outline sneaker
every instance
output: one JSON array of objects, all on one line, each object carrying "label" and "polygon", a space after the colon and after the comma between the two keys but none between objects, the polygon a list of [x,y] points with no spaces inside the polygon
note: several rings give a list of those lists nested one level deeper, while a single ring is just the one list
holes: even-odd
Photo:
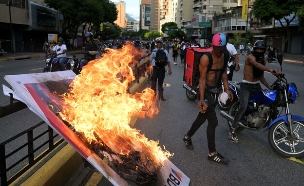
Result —
[{"label": "sneaker", "polygon": [[229,139],[232,141],[230,142],[236,143],[240,142],[239,141],[237,137],[235,132],[229,132],[228,140]]},{"label": "sneaker", "polygon": [[218,152],[212,155],[213,156],[208,155],[208,160],[213,161],[217,163],[224,164],[228,164],[229,160],[223,156],[219,153]]},{"label": "sneaker", "polygon": [[194,149],[194,146],[192,145],[192,141],[190,137],[186,138],[186,136],[184,136],[183,141],[185,142],[186,146],[187,149],[192,150]]},{"label": "sneaker", "polygon": [[176,61],[175,63],[174,61],[174,65],[177,65]]}]

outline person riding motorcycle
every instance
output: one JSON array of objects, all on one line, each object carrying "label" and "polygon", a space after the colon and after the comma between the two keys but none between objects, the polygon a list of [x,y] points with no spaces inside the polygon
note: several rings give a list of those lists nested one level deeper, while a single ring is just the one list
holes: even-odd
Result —
[{"label": "person riding motorcycle", "polygon": [[63,39],[60,37],[59,36],[58,43],[57,45],[53,47],[52,52],[52,53],[56,53],[58,59],[58,63],[59,61],[61,71],[64,71],[65,69],[65,63],[67,62],[67,58],[66,54],[67,48],[65,44],[63,44]]},{"label": "person riding motorcycle", "polygon": [[275,57],[276,59],[276,55],[275,50],[273,46],[269,45],[269,47],[268,47],[266,52],[268,59],[268,61],[272,61]]},{"label": "person riding motorcycle", "polygon": [[91,32],[87,32],[85,35],[85,40],[86,40],[81,52],[85,54],[86,57],[84,58],[87,58],[80,61],[81,66],[85,66],[89,61],[96,59],[96,55],[98,52],[98,48],[96,43],[94,42],[93,41],[93,34]]},{"label": "person riding motorcycle", "polygon": [[243,79],[240,85],[240,94],[239,98],[240,104],[239,108],[235,116],[234,121],[231,127],[228,138],[232,141],[231,142],[237,143],[238,141],[235,131],[238,126],[238,123],[242,117],[247,108],[248,102],[250,95],[260,90],[261,90],[260,81],[264,85],[269,89],[273,88],[269,85],[264,77],[264,71],[270,72],[272,74],[276,76],[281,72],[277,70],[270,69],[265,66],[266,62],[266,55],[265,57],[266,46],[263,40],[257,40],[253,46],[253,50],[250,54],[245,61],[244,70],[244,74]]}]

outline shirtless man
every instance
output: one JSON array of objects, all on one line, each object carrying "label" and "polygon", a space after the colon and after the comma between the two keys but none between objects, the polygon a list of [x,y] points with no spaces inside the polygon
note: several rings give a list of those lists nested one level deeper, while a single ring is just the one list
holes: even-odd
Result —
[{"label": "shirtless man", "polygon": [[260,82],[264,85],[269,89],[273,89],[272,88],[267,82],[264,77],[264,71],[265,71],[269,72],[276,76],[280,73],[278,70],[268,69],[270,68],[265,67],[266,59],[265,55],[266,48],[265,44],[263,40],[257,40],[254,45],[253,47],[253,51],[247,58],[245,62],[243,79],[240,86],[241,87],[240,92],[240,104],[239,109],[236,114],[228,137],[232,142],[237,143],[238,139],[236,135],[235,130],[238,126],[238,122],[239,122],[244,112],[246,111],[250,95],[256,92],[257,91],[261,90]]},{"label": "shirtless man", "polygon": [[[216,103],[216,99],[219,93],[218,88],[220,86],[219,82],[220,77],[224,85],[224,90],[232,100],[232,95],[228,87],[228,79],[226,71],[228,60],[228,52],[226,48],[226,35],[221,33],[214,35],[212,40],[213,50],[208,54],[203,55],[200,60],[199,67],[200,76],[199,81],[199,93],[200,99],[198,105],[200,111],[196,119],[193,123],[190,129],[183,139],[186,145],[186,148],[192,150],[194,149],[191,138],[201,125],[208,119],[207,133],[208,149],[209,149],[208,160],[223,164],[227,164],[229,160],[216,151],[215,144],[215,129],[218,124],[218,122],[215,110]],[[212,68],[208,71],[209,58],[213,59]],[[224,56],[227,55],[227,61],[224,62]]]}]

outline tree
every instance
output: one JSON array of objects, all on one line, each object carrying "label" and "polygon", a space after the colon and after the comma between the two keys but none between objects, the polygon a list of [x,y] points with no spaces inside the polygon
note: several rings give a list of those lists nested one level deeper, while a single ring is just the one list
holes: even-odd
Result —
[{"label": "tree", "polygon": [[304,30],[304,5],[303,5],[298,9],[297,14],[299,20],[299,24],[300,30]]},{"label": "tree", "polygon": [[146,33],[145,32],[144,38],[149,39],[154,39],[161,36],[161,33],[157,31],[152,31],[154,30],[150,31]]},{"label": "tree", "polygon": [[86,25],[90,25],[91,27],[95,27],[96,31],[99,27],[100,23],[107,22],[113,23],[117,18],[117,12],[115,4],[107,0],[50,0],[45,0],[45,3],[50,7],[60,11],[63,16],[62,30],[62,34],[66,34],[68,30],[70,34],[72,32],[75,38],[79,26],[83,23],[83,30]]},{"label": "tree", "polygon": [[178,29],[178,27],[176,23],[174,22],[168,22],[164,24],[163,23],[161,30],[164,33],[168,35],[170,39],[180,38],[178,39],[182,40],[180,39],[185,38],[186,35],[182,30]]},{"label": "tree", "polygon": [[107,23],[105,24],[103,24],[103,31],[98,34],[102,37],[103,40],[113,39],[116,38],[120,36],[121,30],[119,26],[115,24]]},{"label": "tree", "polygon": [[[256,0],[253,6],[253,14],[259,19],[264,21],[268,21],[273,18],[279,21],[281,26],[284,28],[286,37],[285,41],[288,45],[287,46],[287,51],[290,52],[291,47],[290,34],[290,30],[289,26],[291,22],[295,19],[296,15],[296,10],[300,7],[301,7],[303,3],[302,0]],[[286,25],[285,26],[282,22],[282,18],[286,21]]]}]

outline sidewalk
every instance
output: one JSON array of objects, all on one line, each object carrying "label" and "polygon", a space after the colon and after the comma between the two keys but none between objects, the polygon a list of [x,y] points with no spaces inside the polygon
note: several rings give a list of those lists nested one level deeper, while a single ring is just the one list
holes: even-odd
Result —
[{"label": "sidewalk", "polygon": [[294,54],[290,54],[286,53],[285,55],[284,53],[283,60],[284,62],[288,62],[303,63],[304,65],[304,55]]},{"label": "sidewalk", "polygon": [[[3,56],[0,56],[0,61],[6,61],[15,60],[30,59],[42,57],[45,57],[45,53],[43,52],[18,52],[14,54],[11,53],[3,54]],[[79,50],[74,50],[70,51],[67,51],[67,54],[68,56],[74,54],[81,53],[81,51]]]}]

